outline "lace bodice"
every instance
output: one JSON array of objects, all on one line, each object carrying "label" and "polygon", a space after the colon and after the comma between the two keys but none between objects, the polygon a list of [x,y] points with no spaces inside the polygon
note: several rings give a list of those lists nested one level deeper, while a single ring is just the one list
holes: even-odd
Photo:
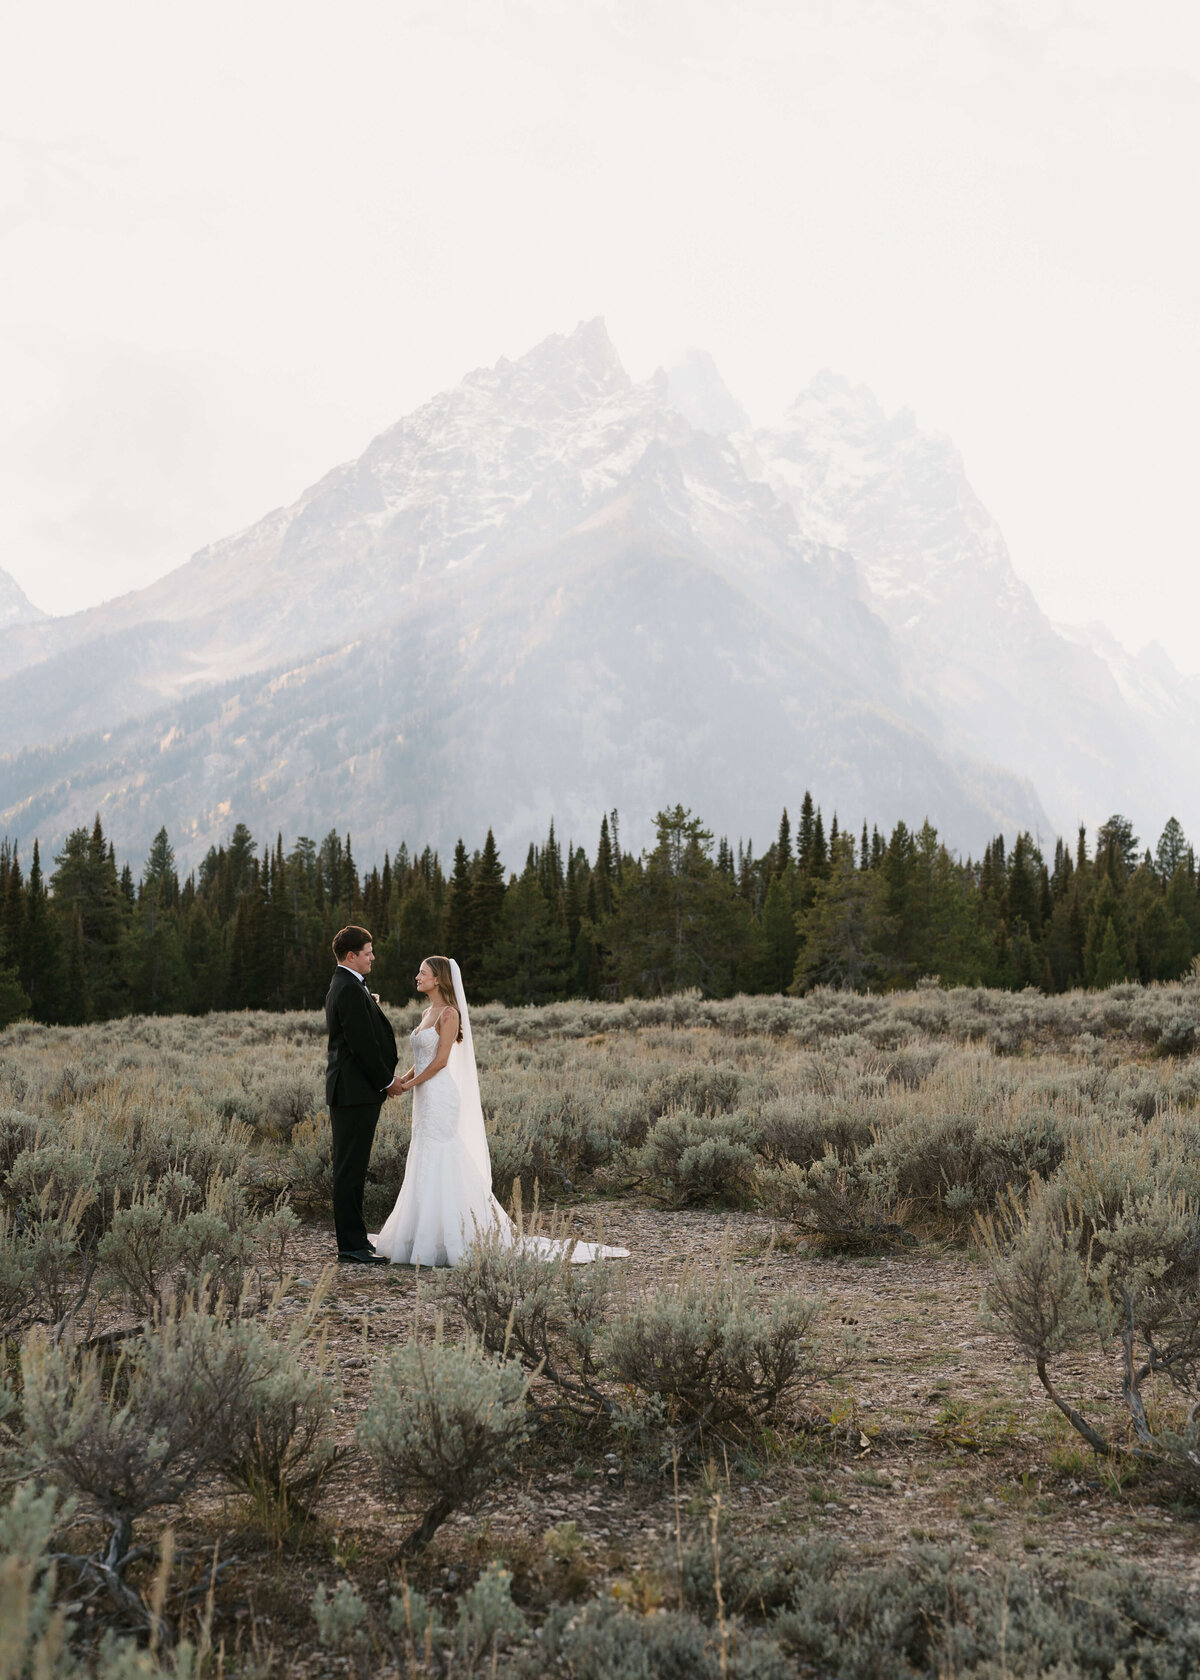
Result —
[{"label": "lace bodice", "polygon": [[415,1071],[419,1074],[427,1067],[436,1054],[438,1045],[438,1035],[436,1026],[414,1028],[410,1035],[412,1045]]}]

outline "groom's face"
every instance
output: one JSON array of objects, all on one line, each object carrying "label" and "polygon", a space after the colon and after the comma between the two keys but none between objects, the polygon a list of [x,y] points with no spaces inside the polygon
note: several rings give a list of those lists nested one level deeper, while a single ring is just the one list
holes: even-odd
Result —
[{"label": "groom's face", "polygon": [[361,975],[369,975],[374,959],[372,942],[368,942],[360,951],[347,953],[343,960],[345,965]]}]

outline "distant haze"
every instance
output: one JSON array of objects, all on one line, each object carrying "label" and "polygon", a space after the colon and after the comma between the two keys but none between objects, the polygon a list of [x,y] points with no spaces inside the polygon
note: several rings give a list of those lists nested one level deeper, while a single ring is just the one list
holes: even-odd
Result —
[{"label": "distant haze", "polygon": [[57,615],[149,583],[205,544],[281,505],[464,372],[602,312],[636,379],[689,343],[704,345],[756,425],[770,427],[824,366],[872,388],[886,413],[911,406],[922,428],[954,437],[973,485],[1005,534],[1015,569],[1054,620],[1101,621],[1133,648],[1157,638],[1184,672],[1200,671],[1200,586],[1192,481],[1200,446],[1200,248],[1193,227],[1200,137],[1200,11],[1182,3],[1032,0],[754,1],[550,0],[482,5],[454,1],[168,7],[137,0],[107,7],[69,3],[11,13],[0,73],[0,564],[37,606]]}]

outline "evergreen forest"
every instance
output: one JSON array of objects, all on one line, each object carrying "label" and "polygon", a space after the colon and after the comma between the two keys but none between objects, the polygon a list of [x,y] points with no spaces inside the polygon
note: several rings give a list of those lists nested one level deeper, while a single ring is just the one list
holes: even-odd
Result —
[{"label": "evergreen forest", "polygon": [[321,1004],[331,963],[330,938],[339,925],[359,921],[373,932],[377,957],[370,984],[389,1003],[405,1002],[421,957],[438,950],[458,957],[473,1000],[519,1005],[578,998],[648,997],[696,988],[708,996],[834,988],[883,992],[935,975],[944,984],[1061,991],[1179,978],[1200,954],[1200,888],[1193,849],[1173,817],[1151,851],[1120,814],[1046,856],[1028,833],[992,840],[980,860],[956,858],[928,822],[915,832],[899,821],[890,835],[828,827],[807,792],[794,825],[784,810],[776,839],[762,852],[715,837],[681,805],[658,813],[654,845],[637,857],[622,848],[616,811],[603,818],[594,854],[558,840],[552,822],[544,844],[530,847],[519,874],[506,869],[491,832],[475,852],[459,839],[448,870],[435,850],[398,850],[360,869],[348,834],[260,844],[242,823],[182,880],[166,829],[157,834],[139,876],[118,860],[99,819],[70,833],[49,867],[36,841],[26,863],[15,844],[0,840],[0,1025],[25,1016],[51,1023],[78,1024],[126,1015],[249,1009],[312,1009]]}]

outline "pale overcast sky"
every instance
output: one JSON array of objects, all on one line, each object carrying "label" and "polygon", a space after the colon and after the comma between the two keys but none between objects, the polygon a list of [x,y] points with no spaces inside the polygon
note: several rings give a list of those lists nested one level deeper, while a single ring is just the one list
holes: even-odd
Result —
[{"label": "pale overcast sky", "polygon": [[1200,569],[1193,490],[1200,451],[1200,244],[1196,235],[1200,139],[1200,7],[1177,0],[529,0],[145,3],[10,7],[0,70],[0,562],[45,609],[62,613],[141,584],[282,502],[463,372],[601,313],[635,378],[688,343],[706,347],[755,419],[772,419],[821,366],[842,371],[958,442],[975,486],[1002,523],[1017,567],[1054,617],[1103,620],[1133,647],[1158,638],[1184,670],[1200,672]]}]

